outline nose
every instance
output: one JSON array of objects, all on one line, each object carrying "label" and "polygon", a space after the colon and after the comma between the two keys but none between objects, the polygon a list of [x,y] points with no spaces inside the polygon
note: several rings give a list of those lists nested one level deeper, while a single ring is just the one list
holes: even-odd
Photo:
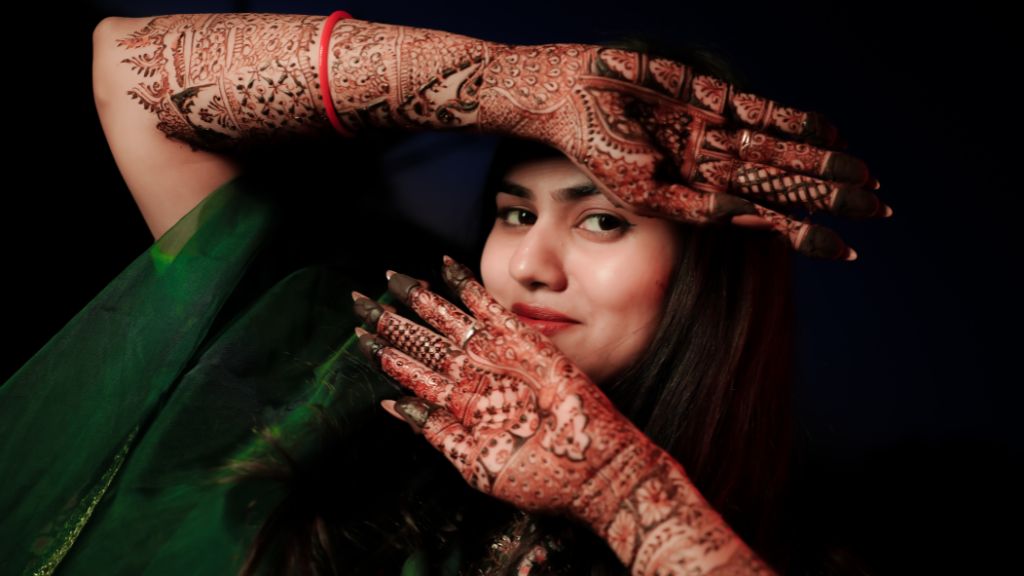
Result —
[{"label": "nose", "polygon": [[566,239],[560,237],[552,227],[539,222],[531,226],[528,232],[523,235],[509,262],[509,272],[512,278],[530,290],[548,289],[554,291],[563,291],[567,285],[567,278],[563,264]]}]

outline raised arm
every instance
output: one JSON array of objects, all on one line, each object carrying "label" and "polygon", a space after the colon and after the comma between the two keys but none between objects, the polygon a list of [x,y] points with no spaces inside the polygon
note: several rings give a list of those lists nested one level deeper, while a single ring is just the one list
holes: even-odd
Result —
[{"label": "raised arm", "polygon": [[[186,14],[139,18],[105,18],[94,30],[93,89],[99,117],[116,162],[155,239],[160,236],[219,185],[240,172],[233,152],[252,144],[332,130],[326,116],[319,83],[319,46],[326,17],[282,14],[242,13],[234,14]],[[372,125],[407,129],[456,127],[449,115],[435,115],[437,103],[454,98],[464,69],[473,61],[481,63],[484,41],[438,31],[346,19],[332,28],[330,65],[332,97],[340,119],[352,133]]]},{"label": "raised arm", "polygon": [[[580,44],[506,45],[436,30],[347,19],[332,27],[328,41],[328,93],[343,126],[351,133],[378,126],[407,129],[470,129],[538,140],[559,149],[595,181],[602,192],[641,211],[699,225],[719,221],[774,230],[799,251],[812,257],[853,259],[854,254],[833,231],[767,208],[819,210],[863,219],[892,213],[870,190],[877,186],[862,161],[829,148],[837,133],[820,115],[796,110],[755,95],[736,91],[732,86],[681,63],[622,50]],[[114,155],[155,235],[210,191],[207,184],[238,169],[215,155],[190,156],[183,149],[156,146],[153,130],[141,136],[123,136],[146,118],[165,134],[206,150],[231,151],[255,141],[330,130],[319,85],[319,48],[326,17],[254,13],[169,15],[145,19],[107,19],[97,29],[96,100]]]},{"label": "raised arm", "polygon": [[157,128],[157,119],[151,110],[140,105],[130,95],[144,80],[153,81],[139,75],[121,61],[131,54],[117,45],[115,39],[143,26],[143,19],[106,18],[96,27],[93,34],[93,92],[98,115],[105,136],[119,170],[143,216],[155,241],[221,184],[231,179],[240,171],[238,164],[225,154],[196,149],[180,140],[174,140]]}]

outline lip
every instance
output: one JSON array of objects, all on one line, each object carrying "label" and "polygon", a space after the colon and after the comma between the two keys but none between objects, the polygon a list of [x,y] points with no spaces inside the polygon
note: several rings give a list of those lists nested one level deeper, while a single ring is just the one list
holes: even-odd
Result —
[{"label": "lip", "polygon": [[522,322],[536,329],[547,336],[549,336],[580,323],[580,322],[561,313],[551,309],[519,303],[515,303],[512,307],[511,310]]},{"label": "lip", "polygon": [[512,313],[531,319],[556,322],[575,323],[579,323],[578,321],[555,310],[521,303],[514,303],[511,308]]}]

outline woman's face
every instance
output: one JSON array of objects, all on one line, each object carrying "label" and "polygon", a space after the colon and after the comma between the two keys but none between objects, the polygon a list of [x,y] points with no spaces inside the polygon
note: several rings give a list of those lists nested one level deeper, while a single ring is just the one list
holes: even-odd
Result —
[{"label": "woman's face", "polygon": [[633,362],[651,341],[659,321],[677,253],[673,224],[666,220],[644,217],[608,200],[582,171],[565,157],[526,161],[507,171],[496,196],[497,216],[483,251],[481,266],[482,282],[499,303],[517,314],[523,321],[541,330],[596,383],[603,383]]}]

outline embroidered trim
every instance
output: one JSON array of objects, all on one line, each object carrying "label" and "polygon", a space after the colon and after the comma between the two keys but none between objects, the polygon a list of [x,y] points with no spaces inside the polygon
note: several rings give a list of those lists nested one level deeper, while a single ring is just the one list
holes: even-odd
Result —
[{"label": "embroidered trim", "polygon": [[30,574],[34,576],[48,576],[52,575],[75,542],[119,471],[133,443],[135,437],[139,429],[137,424],[115,455],[111,464],[87,497],[80,501],[76,509],[65,522],[61,530],[62,536],[53,539],[47,551],[43,554],[45,561],[33,569],[28,567],[23,574]]}]

